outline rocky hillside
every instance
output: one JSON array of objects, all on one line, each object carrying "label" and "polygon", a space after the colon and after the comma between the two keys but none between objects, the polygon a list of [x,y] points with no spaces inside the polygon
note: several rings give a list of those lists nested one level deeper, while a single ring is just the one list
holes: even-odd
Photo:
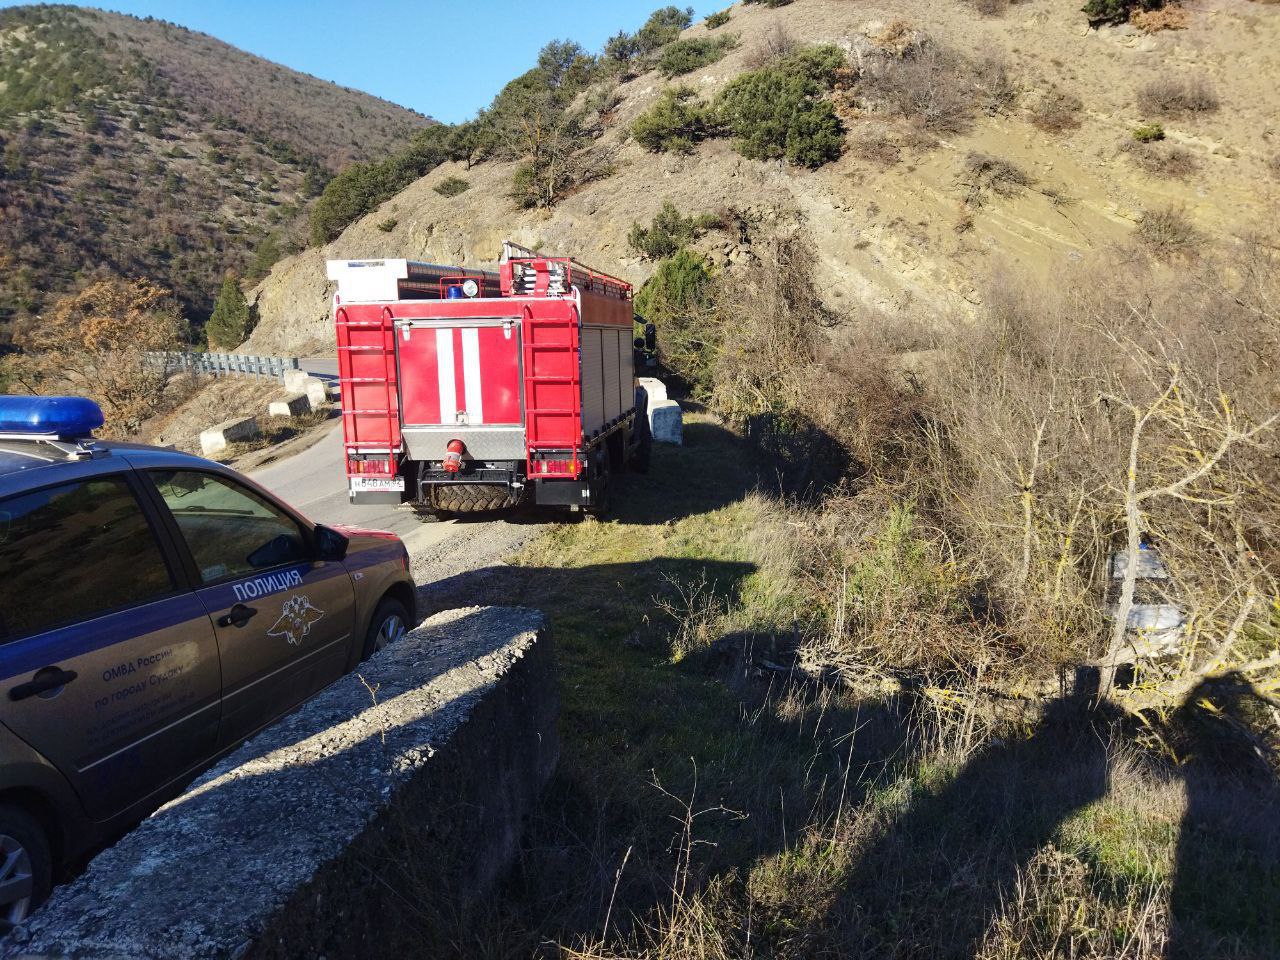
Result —
[{"label": "rocky hillside", "polygon": [[[785,5],[736,4],[722,26],[690,26],[683,39],[734,37],[724,58],[670,80],[657,68],[618,83],[587,152],[607,175],[580,185],[551,208],[523,209],[510,197],[516,162],[448,163],[350,227],[332,244],[283,260],[254,293],[261,319],[249,346],[264,351],[317,351],[331,343],[325,258],[396,256],[474,265],[493,260],[503,238],[571,255],[641,283],[655,268],[627,243],[632,223],[649,221],[668,200],[686,215],[713,214],[722,226],[707,232],[697,244],[725,269],[751,264],[753,241],[802,224],[819,249],[823,293],[833,308],[857,304],[908,315],[972,312],[983,277],[1010,267],[1050,280],[1064,264],[1092,258],[1109,270],[1145,213],[1173,208],[1186,214],[1198,235],[1226,240],[1265,221],[1280,190],[1280,87],[1280,7],[1242,0],[1199,0],[1168,9],[1161,22],[1089,28],[1076,0],[1027,0],[1009,5],[955,1],[799,0]],[[706,103],[733,78],[788,50],[809,44],[835,44],[848,58],[831,98],[844,128],[842,155],[812,171],[780,161],[746,160],[726,138],[709,138],[688,152],[649,152],[632,138],[632,123],[675,84],[686,84]]]},{"label": "rocky hillside", "polygon": [[264,272],[295,233],[292,226],[328,177],[349,162],[385,155],[430,120],[404,108],[276,65],[207,36],[165,22],[62,6],[27,6],[0,10],[0,338],[54,295],[98,271],[153,278],[173,288],[195,320],[207,315],[225,270]]}]

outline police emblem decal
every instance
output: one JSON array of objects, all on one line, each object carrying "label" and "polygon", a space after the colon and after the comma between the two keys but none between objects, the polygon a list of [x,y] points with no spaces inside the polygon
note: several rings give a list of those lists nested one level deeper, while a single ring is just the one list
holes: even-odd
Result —
[{"label": "police emblem decal", "polygon": [[323,617],[323,612],[311,604],[307,596],[294,596],[284,602],[282,609],[281,616],[268,632],[268,636],[284,637],[290,645],[299,645],[309,633],[312,625]]}]

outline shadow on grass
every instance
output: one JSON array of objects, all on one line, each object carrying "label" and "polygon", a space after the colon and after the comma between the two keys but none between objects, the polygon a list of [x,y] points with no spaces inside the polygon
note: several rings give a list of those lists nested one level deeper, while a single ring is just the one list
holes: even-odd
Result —
[{"label": "shadow on grass", "polygon": [[832,956],[969,958],[976,954],[987,928],[1009,896],[1019,872],[1053,838],[1065,820],[1108,793],[1108,727],[1115,719],[1110,710],[1091,710],[1084,696],[1056,700],[1048,707],[1028,738],[992,743],[951,777],[916,774],[909,808],[863,848],[829,916],[820,925]]},{"label": "shadow on grass", "polygon": [[1276,703],[1256,689],[1243,675],[1233,673],[1203,681],[1190,693],[1174,717],[1175,750],[1184,758],[1180,770],[1186,786],[1187,805],[1180,829],[1171,900],[1171,938],[1167,956],[1172,960],[1197,960],[1208,957],[1272,957],[1280,955],[1280,782],[1277,778]]}]

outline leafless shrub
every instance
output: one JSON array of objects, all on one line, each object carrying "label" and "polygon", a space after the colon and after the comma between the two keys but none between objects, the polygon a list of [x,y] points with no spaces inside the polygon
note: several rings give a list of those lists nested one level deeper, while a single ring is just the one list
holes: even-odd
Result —
[{"label": "leafless shrub", "polygon": [[873,126],[855,130],[850,139],[850,150],[854,155],[884,167],[893,166],[901,160],[901,149],[890,132],[880,126]]},{"label": "leafless shrub", "polygon": [[1011,112],[1019,98],[1019,90],[1012,77],[1008,62],[1000,56],[991,55],[976,61],[972,66],[972,85],[976,104],[981,111],[990,116],[1002,115]]},{"label": "leafless shrub", "polygon": [[1271,156],[1267,163],[1268,168],[1273,176],[1280,178],[1280,152]]},{"label": "leafless shrub", "polygon": [[919,121],[928,131],[939,134],[956,134],[968,129],[977,110],[978,100],[973,66],[958,53],[917,39],[900,57],[875,60],[866,65],[859,82],[859,98],[874,110]]},{"label": "leafless shrub", "polygon": [[1003,15],[1009,8],[1011,0],[967,0],[968,5],[978,13],[983,16],[992,17],[997,17]]},{"label": "leafless shrub", "polygon": [[1190,14],[1183,6],[1172,4],[1167,4],[1159,8],[1150,10],[1136,9],[1130,13],[1128,22],[1146,33],[1154,33],[1166,30],[1185,30],[1190,20]]},{"label": "leafless shrub", "polygon": [[965,203],[970,206],[981,206],[989,194],[1006,199],[1015,196],[1034,183],[1034,179],[1014,164],[1002,158],[977,152],[970,152],[964,162],[960,180],[966,191]]},{"label": "leafless shrub", "polygon": [[1048,133],[1059,134],[1079,128],[1084,105],[1082,100],[1075,94],[1053,87],[1038,100],[1031,112],[1030,119],[1034,125]]},{"label": "leafless shrub", "polygon": [[1128,139],[1122,143],[1121,150],[1129,156],[1131,160],[1145,172],[1153,176],[1171,179],[1187,179],[1198,171],[1199,163],[1195,155],[1185,148],[1162,141],[1142,141],[1134,139]]},{"label": "leafless shrub", "polygon": [[1211,84],[1207,80],[1198,77],[1189,79],[1165,77],[1142,86],[1138,92],[1136,102],[1140,110],[1147,114],[1169,117],[1216,111],[1220,105],[1219,99]]},{"label": "leafless shrub", "polygon": [[776,22],[746,55],[746,64],[749,70],[759,70],[775,60],[787,56],[796,51],[798,44],[780,22]]},{"label": "leafless shrub", "polygon": [[1144,212],[1135,228],[1135,237],[1150,253],[1160,259],[1194,255],[1202,244],[1204,239],[1184,210],[1176,207],[1167,207]]}]

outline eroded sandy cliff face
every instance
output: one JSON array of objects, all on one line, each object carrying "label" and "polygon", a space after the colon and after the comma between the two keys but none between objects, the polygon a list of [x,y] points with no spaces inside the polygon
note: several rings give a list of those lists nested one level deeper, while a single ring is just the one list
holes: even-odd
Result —
[{"label": "eroded sandy cliff face", "polygon": [[[936,0],[855,3],[848,0],[799,0],[783,8],[736,5],[725,31],[739,34],[740,47],[718,63],[680,79],[707,97],[750,65],[760,46],[780,28],[799,43],[839,43],[854,61],[903,28],[898,21],[974,61],[993,57],[1004,62],[1015,96],[1003,111],[983,112],[963,135],[918,135],[902,120],[892,124],[836,93],[850,146],[842,158],[815,171],[741,158],[726,139],[703,143],[689,156],[648,153],[631,139],[627,130],[668,84],[654,71],[621,85],[612,123],[590,149],[613,164],[616,173],[579,189],[550,211],[520,210],[509,196],[513,163],[445,164],[321,247],[282,261],[252,295],[261,319],[245,349],[264,354],[331,350],[330,296],[323,265],[328,258],[402,257],[475,266],[493,262],[504,238],[580,259],[640,284],[655,268],[629,249],[626,238],[633,221],[648,222],[667,200],[688,215],[733,207],[742,215],[742,230],[710,232],[699,244],[724,270],[750,269],[754,242],[773,232],[804,228],[818,248],[823,294],[835,309],[859,306],[923,317],[968,313],[978,301],[981,280],[997,268],[1020,270],[1051,284],[1065,265],[1100,256],[1127,240],[1143,211],[1177,205],[1209,236],[1226,240],[1266,221],[1280,194],[1280,85],[1280,7],[1239,0],[1209,0],[1188,4],[1188,28],[1147,35],[1133,28],[1088,30],[1074,0],[1027,0],[998,18],[981,18],[965,3]],[[1169,77],[1209,82],[1222,102],[1219,110],[1163,119],[1165,146],[1183,149],[1194,170],[1184,178],[1145,172],[1124,149],[1137,125],[1155,119],[1138,107],[1137,92],[1144,84]],[[969,157],[975,152],[1009,162],[1030,182],[1007,193],[975,195]],[[1032,123],[1038,102],[1055,88],[1082,100],[1078,128],[1051,135]],[[465,177],[471,189],[450,199],[433,188],[449,176]],[[874,157],[858,144],[884,130],[893,148]],[[687,36],[707,33],[699,24]]]}]

